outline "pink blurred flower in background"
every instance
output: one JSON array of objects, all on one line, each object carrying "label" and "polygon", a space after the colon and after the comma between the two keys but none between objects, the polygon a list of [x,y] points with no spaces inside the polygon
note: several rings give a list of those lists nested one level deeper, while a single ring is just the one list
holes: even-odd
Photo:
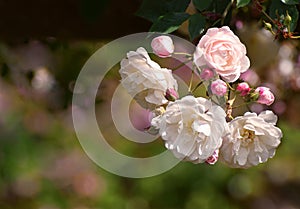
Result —
[{"label": "pink blurred flower in background", "polygon": [[132,103],[132,104],[130,107],[130,119],[132,124],[136,129],[140,131],[144,131],[151,126],[151,121],[154,115],[151,111],[141,107],[141,106],[136,103]]},{"label": "pink blurred flower in background", "polygon": [[248,83],[252,86],[253,86],[257,85],[260,81],[259,77],[255,71],[251,69],[250,69],[245,72],[241,74],[240,79],[247,82]]}]

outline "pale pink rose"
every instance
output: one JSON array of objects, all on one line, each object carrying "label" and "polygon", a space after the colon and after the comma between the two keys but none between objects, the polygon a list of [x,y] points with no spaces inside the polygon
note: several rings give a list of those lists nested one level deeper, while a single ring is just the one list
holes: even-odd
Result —
[{"label": "pale pink rose", "polygon": [[214,73],[211,69],[207,68],[205,68],[201,71],[200,75],[201,79],[206,80],[204,81],[212,79],[214,77]]},{"label": "pale pink rose", "polygon": [[208,29],[207,33],[202,37],[198,44],[194,53],[194,61],[197,66],[202,67],[207,66],[215,70],[217,74],[221,76],[225,81],[230,82],[234,82],[239,78],[240,74],[244,72],[249,68],[250,64],[249,58],[246,55],[246,47],[242,44],[237,36],[226,26],[220,28],[212,28]]},{"label": "pale pink rose", "polygon": [[226,94],[227,90],[227,84],[223,81],[219,79],[216,80],[212,82],[210,87],[213,94],[219,96],[224,96]]},{"label": "pale pink rose", "polygon": [[245,96],[248,95],[251,89],[249,86],[249,84],[245,82],[241,82],[243,83],[239,83],[237,86],[236,91],[237,89],[238,93],[239,91],[241,96]]},{"label": "pale pink rose", "polygon": [[171,55],[174,51],[174,45],[172,39],[168,36],[166,36],[162,35],[164,36],[159,36],[153,39],[151,43],[151,47],[152,47],[154,53],[158,56],[163,58],[171,56]]},{"label": "pale pink rose", "polygon": [[271,105],[274,102],[275,98],[273,94],[270,90],[269,88],[265,87],[257,87],[255,91],[255,92],[259,94],[259,96],[257,102],[261,104]]}]

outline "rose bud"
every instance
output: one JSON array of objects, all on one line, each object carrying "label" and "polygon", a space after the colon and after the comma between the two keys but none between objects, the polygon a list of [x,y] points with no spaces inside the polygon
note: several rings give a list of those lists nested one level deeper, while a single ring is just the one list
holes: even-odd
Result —
[{"label": "rose bud", "polygon": [[200,75],[201,79],[206,81],[212,79],[214,77],[214,73],[211,69],[207,68],[205,68],[201,71]]},{"label": "rose bud", "polygon": [[257,87],[255,91],[256,94],[257,92],[259,96],[258,97],[257,102],[261,104],[265,104],[269,106],[270,105],[274,102],[275,98],[272,92],[271,92],[269,88],[265,87]]},{"label": "rose bud", "polygon": [[166,36],[162,35],[157,37],[152,40],[151,45],[152,48],[154,53],[158,56],[163,58],[171,56],[171,55],[174,51],[174,45],[172,39],[168,36]]},{"label": "rose bud", "polygon": [[174,101],[179,98],[178,92],[174,89],[167,89],[166,93],[165,98],[170,101]]},{"label": "rose bud", "polygon": [[239,91],[241,96],[245,96],[249,94],[250,90],[251,90],[248,84],[249,83],[243,82],[241,84],[240,82],[237,86],[236,91],[237,89],[238,93]]},{"label": "rose bud", "polygon": [[227,84],[223,81],[219,79],[216,80],[212,82],[210,87],[213,94],[214,94],[218,96],[224,96],[226,94],[227,90]]},{"label": "rose bud", "polygon": [[208,158],[207,158],[205,162],[211,165],[215,164],[218,160],[219,152],[219,150],[215,150],[213,154],[214,155],[212,155]]}]

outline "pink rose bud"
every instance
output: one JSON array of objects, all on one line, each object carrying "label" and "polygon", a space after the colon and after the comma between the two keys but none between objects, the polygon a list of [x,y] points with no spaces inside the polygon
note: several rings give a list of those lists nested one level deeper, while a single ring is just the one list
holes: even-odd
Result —
[{"label": "pink rose bud", "polygon": [[226,94],[227,90],[227,84],[223,81],[219,79],[216,80],[211,83],[211,89],[212,93],[218,96],[224,96]]},{"label": "pink rose bud", "polygon": [[215,164],[217,162],[219,154],[219,150],[215,150],[213,154],[213,155],[208,158],[207,158],[205,162],[211,165]]},{"label": "pink rose bud", "polygon": [[236,90],[239,92],[240,92],[241,96],[245,96],[249,94],[250,90],[251,90],[248,84],[249,83],[243,82],[241,84],[240,82],[237,86]]},{"label": "pink rose bud", "polygon": [[271,105],[274,102],[275,98],[273,94],[270,90],[269,88],[265,87],[257,87],[255,91],[255,93],[258,93],[259,94],[257,102],[261,104]]},{"label": "pink rose bud", "polygon": [[152,48],[154,53],[158,56],[163,58],[171,56],[171,55],[174,51],[174,45],[172,39],[168,36],[166,36],[162,35],[157,37],[152,40],[151,45]]},{"label": "pink rose bud", "polygon": [[167,89],[166,94],[165,96],[167,100],[172,101],[174,101],[179,98],[178,92],[174,89]]},{"label": "pink rose bud", "polygon": [[205,80],[205,81],[210,79],[214,77],[214,73],[211,69],[207,68],[205,68],[201,71],[200,75],[201,79]]}]

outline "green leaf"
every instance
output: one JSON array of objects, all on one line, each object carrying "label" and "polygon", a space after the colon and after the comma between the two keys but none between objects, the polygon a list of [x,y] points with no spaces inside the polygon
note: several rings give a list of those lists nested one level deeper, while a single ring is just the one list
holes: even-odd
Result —
[{"label": "green leaf", "polygon": [[[297,25],[298,20],[299,16],[299,13],[297,9],[296,5],[287,5],[281,2],[281,0],[272,0],[272,3],[271,3],[269,15],[274,19],[277,19],[278,17],[279,16],[282,23],[284,20],[284,19],[288,12],[292,19],[291,22],[291,31],[294,31]],[[278,16],[277,15],[278,13]]]},{"label": "green leaf", "polygon": [[168,13],[175,12],[185,12],[190,2],[190,0],[162,0],[164,1],[158,0],[143,0],[142,4],[138,10],[135,14],[146,19],[152,21],[150,22],[155,22],[160,17]]},{"label": "green leaf", "polygon": [[[231,0],[214,0],[208,10],[220,15],[222,15],[230,3],[231,5]],[[227,13],[223,24],[221,24],[221,21],[217,22],[213,21],[214,26],[219,27],[220,27],[224,25],[229,25],[231,20],[232,12],[232,6]],[[210,21],[209,18],[208,21]]]},{"label": "green leaf", "polygon": [[214,0],[212,6],[211,10],[209,10],[220,14],[222,14],[223,13],[227,6],[231,1],[232,0]]},{"label": "green leaf", "polygon": [[285,3],[283,4],[291,5],[295,5],[300,3],[300,0],[281,0],[281,2]]},{"label": "green leaf", "polygon": [[151,33],[152,32],[170,33],[178,29],[183,22],[188,19],[190,15],[186,13],[180,12],[182,13],[169,13],[161,17],[155,22],[154,23],[150,29]]},{"label": "green leaf", "polygon": [[193,40],[197,37],[202,33],[204,32],[206,24],[206,19],[200,14],[199,13],[192,15],[189,19],[189,25],[188,27],[189,31],[190,39]]},{"label": "green leaf", "polygon": [[250,2],[250,0],[237,0],[237,8],[243,7],[249,4]]},{"label": "green leaf", "polygon": [[197,10],[198,9],[200,11],[207,9],[211,4],[213,0],[192,0],[193,3]]}]

